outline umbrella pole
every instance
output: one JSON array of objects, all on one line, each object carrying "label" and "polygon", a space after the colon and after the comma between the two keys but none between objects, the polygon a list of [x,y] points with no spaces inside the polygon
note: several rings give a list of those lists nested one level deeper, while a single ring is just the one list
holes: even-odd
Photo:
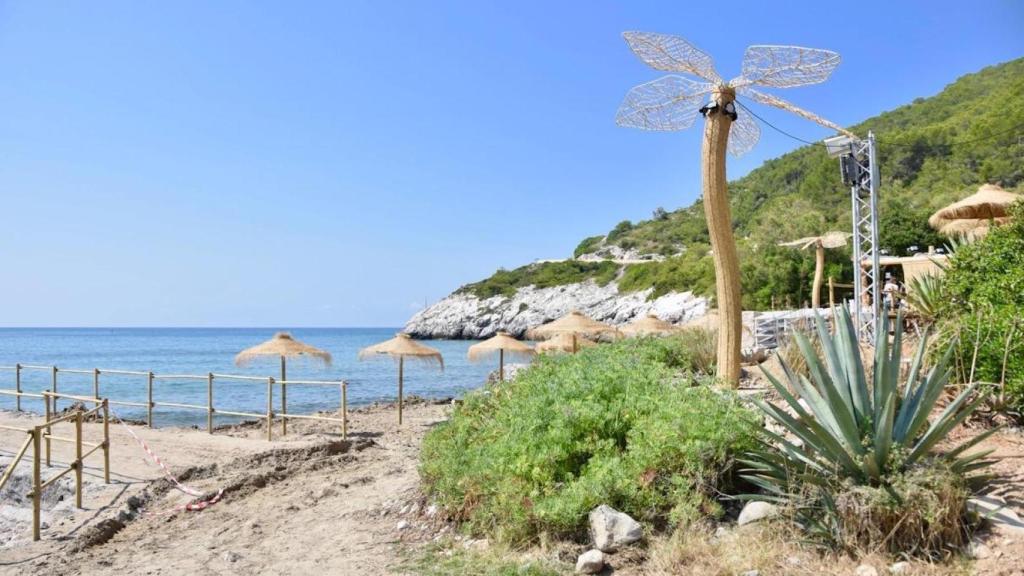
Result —
[{"label": "umbrella pole", "polygon": [[504,349],[499,349],[499,381],[504,383]]},{"label": "umbrella pole", "polygon": [[399,356],[398,390],[398,424],[401,425],[403,420],[403,387],[404,365],[404,356]]},{"label": "umbrella pole", "polygon": [[284,355],[281,355],[281,407],[282,419],[281,423],[282,427],[282,435],[287,434],[287,419],[285,415],[287,413],[286,404],[286,390],[287,386],[286,381],[286,360]]}]

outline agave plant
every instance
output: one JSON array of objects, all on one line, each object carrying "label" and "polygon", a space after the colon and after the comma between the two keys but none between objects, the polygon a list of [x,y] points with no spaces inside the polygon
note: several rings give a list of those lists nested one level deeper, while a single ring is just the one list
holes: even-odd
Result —
[{"label": "agave plant", "polygon": [[931,322],[937,318],[945,302],[942,296],[941,276],[928,274],[910,279],[906,298],[907,304],[924,320]]},{"label": "agave plant", "polygon": [[[930,370],[922,367],[928,338],[926,331],[911,362],[907,379],[900,381],[902,354],[902,321],[897,324],[891,344],[885,336],[878,339],[871,374],[865,369],[853,322],[844,308],[837,312],[836,333],[832,336],[819,316],[816,325],[821,358],[803,333],[793,334],[807,364],[809,377],[797,373],[782,361],[786,384],[766,374],[792,413],[768,402],[755,400],[758,406],[799,442],[789,440],[782,435],[767,430],[763,448],[745,461],[744,477],[767,493],[756,497],[793,504],[798,498],[805,503],[808,493],[818,494],[811,507],[835,510],[835,492],[854,486],[874,487],[895,495],[892,485],[895,479],[927,464],[941,464],[942,469],[962,480],[991,462],[984,459],[991,452],[965,453],[996,431],[992,429],[948,451],[938,452],[936,446],[985,399],[974,385],[967,387],[934,418],[930,418],[949,378],[951,347]],[[888,335],[888,319],[882,314],[876,334]],[[803,522],[809,519],[798,512]]]}]

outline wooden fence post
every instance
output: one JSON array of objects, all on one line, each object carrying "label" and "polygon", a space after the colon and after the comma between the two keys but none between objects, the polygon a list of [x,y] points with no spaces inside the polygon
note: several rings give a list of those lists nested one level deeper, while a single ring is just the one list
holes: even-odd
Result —
[{"label": "wooden fence post", "polygon": [[16,410],[20,412],[21,410],[21,364],[17,363],[15,366],[15,376],[16,394],[17,392],[15,403],[16,401]]},{"label": "wooden fence post", "polygon": [[94,368],[93,379],[94,399],[98,401],[99,399],[99,387],[100,371],[98,368]]},{"label": "wooden fence post", "polygon": [[342,426],[342,435],[343,439],[347,439],[347,382],[341,382]]},{"label": "wooden fence post", "polygon": [[104,438],[103,442],[104,460],[104,482],[109,485],[110,481],[110,451],[109,428],[109,403],[108,399],[103,399],[102,403],[103,409],[103,434]]},{"label": "wooden fence post", "polygon": [[75,472],[75,504],[78,509],[82,509],[82,419],[82,411],[77,411],[75,417],[75,439],[76,459],[73,465]]},{"label": "wooden fence post", "polygon": [[272,422],[273,412],[272,408],[273,404],[272,392],[274,383],[275,381],[273,377],[268,377],[267,384],[267,413],[266,417],[267,433],[267,441],[272,441]]},{"label": "wooden fence post", "polygon": [[[57,393],[57,377],[58,369],[55,365],[52,368],[51,388],[51,392],[56,395]],[[57,397],[53,396],[52,400],[53,404],[53,411],[55,415],[58,409],[57,404]]]},{"label": "wooden fence post", "polygon": [[34,541],[40,540],[40,515],[41,493],[41,476],[40,455],[42,426],[38,426],[32,429],[33,439],[33,476],[32,480],[33,486],[32,498],[33,504],[33,515],[32,528]]},{"label": "wooden fence post", "polygon": [[148,427],[152,429],[153,427],[153,393],[154,373],[151,371],[148,372],[147,397],[147,417]]},{"label": "wooden fence post", "polygon": [[[45,395],[44,396],[45,420],[43,426],[47,426],[47,434],[50,430],[47,424],[51,418],[51,414],[50,397]],[[50,440],[47,435],[45,445],[45,457],[47,466],[50,466]]]},{"label": "wooden fence post", "polygon": [[212,372],[209,372],[207,376],[207,393],[208,398],[207,415],[207,426],[209,434],[213,434],[213,415],[214,411],[213,404],[213,383],[214,377]]},{"label": "wooden fence post", "polygon": [[286,394],[287,384],[286,361],[283,355],[281,357],[281,386],[282,428],[282,436],[287,435],[287,419]]}]

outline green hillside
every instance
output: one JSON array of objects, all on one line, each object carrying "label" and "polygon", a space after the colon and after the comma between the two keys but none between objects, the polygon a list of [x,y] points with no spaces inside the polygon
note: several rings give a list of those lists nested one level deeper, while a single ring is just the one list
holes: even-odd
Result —
[{"label": "green hillside", "polygon": [[[851,131],[863,135],[872,130],[877,137],[882,181],[880,214],[882,245],[893,255],[904,255],[910,245],[926,246],[942,243],[925,223],[931,212],[973,191],[984,182],[1000,183],[1007,189],[1024,189],[1024,57],[962,77],[931,98],[923,98],[853,126]],[[745,308],[766,308],[772,300],[796,304],[808,299],[814,258],[808,253],[776,246],[778,242],[849,227],[849,193],[839,179],[837,160],[828,158],[822,146],[806,146],[764,164],[744,177],[730,183],[733,217],[740,250]],[[653,219],[635,223],[623,221],[605,236],[584,239],[573,256],[597,252],[612,245],[667,256],[665,261],[628,265],[619,283],[620,290],[629,291],[656,287],[655,295],[674,290],[693,290],[710,296],[715,289],[702,203],[670,212],[656,210]],[[593,275],[607,279],[607,271],[573,269],[571,274],[552,274],[555,264],[536,264],[501,273],[461,289],[483,296],[509,292],[540,277],[550,286],[552,279],[564,276],[567,282]],[[833,250],[828,257],[828,274],[847,281],[852,275],[849,250]]]}]

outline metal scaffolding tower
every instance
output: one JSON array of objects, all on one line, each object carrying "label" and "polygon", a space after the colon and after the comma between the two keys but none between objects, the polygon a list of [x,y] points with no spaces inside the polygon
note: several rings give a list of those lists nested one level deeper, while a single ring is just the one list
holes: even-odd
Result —
[{"label": "metal scaffolding tower", "polygon": [[853,242],[854,282],[853,316],[860,338],[873,343],[875,339],[875,321],[881,312],[882,300],[882,280],[880,276],[878,210],[879,171],[876,156],[875,136],[870,131],[866,140],[847,139],[830,147],[830,154],[839,155],[843,182],[851,187]]}]

